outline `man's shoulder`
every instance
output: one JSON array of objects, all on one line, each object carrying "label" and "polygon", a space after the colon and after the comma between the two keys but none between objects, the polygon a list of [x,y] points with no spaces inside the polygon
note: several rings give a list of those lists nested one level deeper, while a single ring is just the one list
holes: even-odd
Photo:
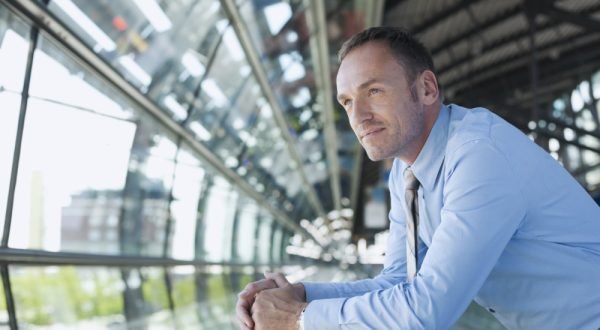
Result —
[{"label": "man's shoulder", "polygon": [[451,152],[456,149],[464,145],[474,141],[493,143],[498,137],[497,131],[502,130],[513,130],[514,127],[489,110],[481,107],[475,108],[467,108],[453,104],[448,106],[450,113],[447,152]]}]

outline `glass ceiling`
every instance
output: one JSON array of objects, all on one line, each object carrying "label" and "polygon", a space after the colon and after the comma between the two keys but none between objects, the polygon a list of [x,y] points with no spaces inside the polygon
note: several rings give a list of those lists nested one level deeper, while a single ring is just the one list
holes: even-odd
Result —
[{"label": "glass ceiling", "polygon": [[[333,113],[334,123],[324,120],[324,98],[334,95],[320,95],[315,70],[319,50],[308,41],[317,34],[326,34],[331,41],[342,40],[364,26],[355,23],[356,15],[350,15],[361,2],[327,1],[325,9],[328,21],[337,22],[338,26],[311,26],[310,16],[314,11],[315,2],[298,0],[284,1],[198,1],[186,0],[168,1],[146,0],[114,1],[50,0],[48,8],[91,48],[140,91],[203,144],[229,168],[246,181],[271,204],[298,222],[302,219],[313,220],[335,209],[337,205],[349,206],[352,188],[350,180],[358,149],[345,117],[336,106]],[[326,124],[337,130],[338,145],[329,146],[323,135]],[[331,71],[324,75],[328,79],[336,69],[335,50],[326,50]],[[250,34],[249,42],[240,37],[234,27],[237,23]],[[333,165],[327,154],[328,146],[338,153],[339,162]],[[261,86],[257,70],[266,73],[269,90]],[[341,202],[334,200],[332,186],[336,182],[339,186]],[[340,177],[331,180],[331,166],[340,166]],[[259,58],[260,67],[254,67],[246,60],[253,55]],[[283,115],[284,124],[276,119]],[[274,103],[266,92],[274,95]]]}]

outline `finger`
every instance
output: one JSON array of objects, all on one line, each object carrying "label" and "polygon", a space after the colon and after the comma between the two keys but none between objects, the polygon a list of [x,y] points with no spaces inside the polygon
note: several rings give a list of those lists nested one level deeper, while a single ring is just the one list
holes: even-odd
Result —
[{"label": "finger", "polygon": [[282,273],[277,273],[265,272],[264,274],[266,279],[269,279],[274,280],[278,287],[284,287],[290,285],[290,284]]},{"label": "finger", "polygon": [[249,313],[249,305],[244,303],[243,304],[241,300],[236,304],[236,315],[241,327],[244,328],[244,326],[249,329],[253,329],[254,323]]},{"label": "finger", "polygon": [[253,326],[255,325],[249,326],[243,321],[239,319],[237,320],[239,325],[239,326],[241,330],[253,330]]},{"label": "finger", "polygon": [[245,299],[251,301],[254,299],[254,295],[263,290],[268,289],[277,288],[277,285],[275,281],[270,279],[263,279],[258,281],[248,284],[242,292],[237,296],[241,299]]},{"label": "finger", "polygon": [[238,321],[239,328],[242,330],[252,330],[254,329],[254,325],[250,326],[247,325],[242,321],[238,319],[237,321]]}]

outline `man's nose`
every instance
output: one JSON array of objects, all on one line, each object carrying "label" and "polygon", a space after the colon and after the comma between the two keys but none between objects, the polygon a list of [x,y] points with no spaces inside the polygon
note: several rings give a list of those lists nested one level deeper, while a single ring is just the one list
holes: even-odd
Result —
[{"label": "man's nose", "polygon": [[360,124],[373,118],[373,115],[372,110],[368,103],[359,98],[358,98],[354,100],[353,118],[353,120],[356,124]]}]

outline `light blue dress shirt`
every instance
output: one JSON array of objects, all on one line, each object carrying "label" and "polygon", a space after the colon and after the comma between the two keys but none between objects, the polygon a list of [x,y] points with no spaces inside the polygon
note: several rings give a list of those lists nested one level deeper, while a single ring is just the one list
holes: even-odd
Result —
[{"label": "light blue dress shirt", "polygon": [[419,191],[420,222],[419,227],[421,265],[413,282],[406,282],[406,257],[403,170],[408,166],[396,158],[389,181],[391,195],[390,230],[383,271],[376,278],[346,283],[304,283],[308,305],[305,312],[305,329],[448,329],[457,321],[473,298],[509,329],[600,329],[600,209],[582,187],[546,152],[533,143],[520,131],[486,109],[468,109],[455,105],[443,106],[425,145],[412,166],[412,170],[421,184]]}]

